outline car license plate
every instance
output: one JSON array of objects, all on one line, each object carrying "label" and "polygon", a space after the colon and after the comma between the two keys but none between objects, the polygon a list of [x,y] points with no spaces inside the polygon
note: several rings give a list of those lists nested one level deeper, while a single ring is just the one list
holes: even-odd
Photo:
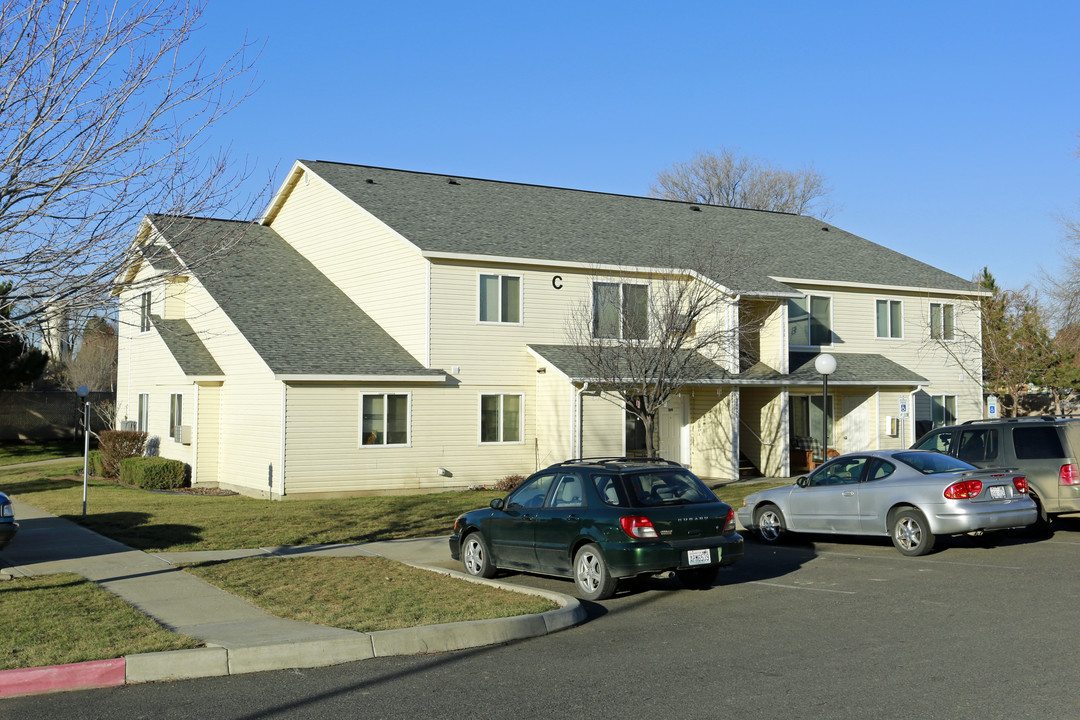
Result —
[{"label": "car license plate", "polygon": [[689,550],[687,554],[687,564],[691,566],[710,563],[711,559],[711,553],[710,549],[699,549],[697,550]]},{"label": "car license plate", "polygon": [[990,497],[993,499],[1004,499],[1006,496],[1006,488],[1003,486],[992,486],[989,488],[990,492]]}]

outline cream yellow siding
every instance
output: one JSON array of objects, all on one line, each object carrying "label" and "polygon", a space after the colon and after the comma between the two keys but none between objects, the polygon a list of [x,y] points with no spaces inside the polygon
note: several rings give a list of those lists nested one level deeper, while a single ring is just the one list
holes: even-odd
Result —
[{"label": "cream yellow siding", "polygon": [[601,395],[587,392],[582,395],[583,434],[582,443],[583,457],[618,457],[625,455],[625,411],[619,399],[609,394]]},{"label": "cream yellow siding", "polygon": [[[286,495],[295,496],[365,492],[410,492],[491,484],[508,475],[528,474],[536,470],[535,424],[532,419],[533,386],[506,386],[500,392],[524,395],[522,442],[480,443],[480,393],[476,388],[395,384],[365,385],[354,383],[286,383]],[[409,443],[405,446],[364,445],[361,441],[361,393],[407,394],[409,398]],[[448,475],[438,475],[438,468],[444,468]]]},{"label": "cream yellow siding", "polygon": [[549,365],[538,363],[537,370],[544,370],[535,374],[536,386],[532,413],[536,430],[537,466],[542,467],[577,456],[578,449],[575,445],[580,414],[577,410],[577,389],[569,383],[567,378]]},{"label": "cream yellow siding", "polygon": [[727,388],[717,389],[703,388],[695,391],[690,400],[691,444],[691,470],[700,476],[712,479],[733,479],[737,477],[737,466],[735,446],[735,421],[738,403],[738,391]]},{"label": "cream yellow siding", "polygon": [[766,476],[782,476],[786,474],[786,450],[788,439],[784,424],[786,420],[785,395],[780,388],[769,387],[765,388],[740,388],[740,419],[739,450]]},{"label": "cream yellow siding", "polygon": [[196,386],[198,402],[197,407],[197,422],[194,429],[195,435],[196,460],[192,475],[192,483],[214,486],[219,482],[220,430],[220,400],[222,384],[218,382],[212,383],[200,383]]},{"label": "cream yellow siding", "polygon": [[269,226],[314,265],[392,336],[421,363],[426,363],[427,329],[426,324],[427,282],[427,263],[413,246],[372,215],[344,197],[315,174],[305,170]]}]

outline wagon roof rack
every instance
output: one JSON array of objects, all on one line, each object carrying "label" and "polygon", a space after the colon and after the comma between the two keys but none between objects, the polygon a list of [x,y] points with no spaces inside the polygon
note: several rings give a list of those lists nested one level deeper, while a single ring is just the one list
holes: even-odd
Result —
[{"label": "wagon roof rack", "polygon": [[658,464],[682,468],[683,466],[677,462],[658,457],[616,457],[601,456],[599,457],[587,457],[570,459],[553,464],[549,467],[554,467],[570,465],[579,465],[583,464],[590,465],[638,464]]}]

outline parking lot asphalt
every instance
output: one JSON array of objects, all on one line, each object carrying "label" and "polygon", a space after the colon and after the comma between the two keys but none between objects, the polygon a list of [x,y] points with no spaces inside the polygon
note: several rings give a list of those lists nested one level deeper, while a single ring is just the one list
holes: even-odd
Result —
[{"label": "parking lot asphalt", "polygon": [[[284,671],[13,699],[3,704],[3,711],[87,717],[145,716],[190,717],[192,697],[222,718],[279,717],[301,718],[348,717],[414,718],[473,716],[500,718],[614,716],[632,718],[736,718],[759,716],[802,718],[1076,718],[1074,628],[1079,620],[1077,567],[1080,562],[1080,518],[1057,518],[1051,538],[1022,530],[985,541],[965,537],[943,538],[934,554],[920,558],[902,557],[885,538],[800,537],[776,548],[748,538],[746,557],[704,591],[683,590],[673,578],[634,583],[603,603],[584,603],[589,620],[573,629],[518,642],[447,653],[390,657],[297,672]],[[568,581],[508,573],[500,581],[563,592],[571,590]]]}]

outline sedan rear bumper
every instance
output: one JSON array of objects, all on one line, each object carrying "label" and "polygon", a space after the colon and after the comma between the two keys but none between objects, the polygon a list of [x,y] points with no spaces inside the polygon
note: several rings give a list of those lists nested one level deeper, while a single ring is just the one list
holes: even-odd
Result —
[{"label": "sedan rear bumper", "polygon": [[928,518],[933,531],[938,534],[958,534],[982,530],[1006,529],[1026,526],[1035,522],[1037,518],[1037,508],[1032,500],[1026,498],[1002,504],[976,503],[938,506]]}]

